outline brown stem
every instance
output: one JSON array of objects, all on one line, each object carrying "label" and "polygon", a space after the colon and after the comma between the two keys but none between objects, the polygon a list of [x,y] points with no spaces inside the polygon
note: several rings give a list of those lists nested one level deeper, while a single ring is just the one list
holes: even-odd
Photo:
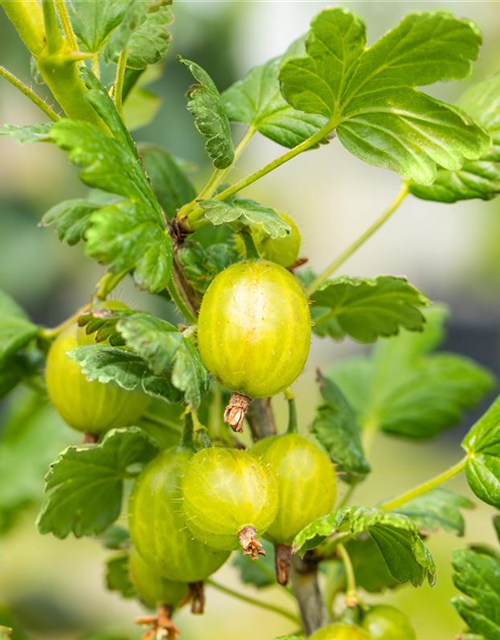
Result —
[{"label": "brown stem", "polygon": [[204,614],[205,600],[204,584],[202,580],[197,582],[189,583],[189,596],[191,600],[191,610],[192,614]]},{"label": "brown stem", "polygon": [[251,429],[253,440],[256,441],[269,436],[276,435],[276,429],[274,417],[271,405],[271,398],[264,398],[266,399],[254,400],[251,404],[247,414],[247,419]]},{"label": "brown stem", "polygon": [[236,393],[233,393],[224,412],[224,420],[235,432],[242,433],[243,431],[243,423],[252,400],[248,397],[244,395]]},{"label": "brown stem", "polygon": [[296,555],[292,556],[291,574],[292,588],[298,603],[301,617],[306,635],[309,636],[324,625],[325,617],[325,608],[319,586],[317,564],[307,553],[303,559]]},{"label": "brown stem", "polygon": [[172,606],[164,604],[158,607],[157,615],[151,616],[143,616],[136,618],[136,623],[143,627],[151,627],[142,637],[142,640],[153,640],[157,638],[165,638],[168,640],[174,640],[181,635],[179,630],[172,621],[171,618],[173,611]]},{"label": "brown stem", "polygon": [[253,560],[257,560],[259,555],[266,556],[266,551],[262,548],[262,544],[255,538],[256,534],[256,529],[252,526],[245,526],[238,534],[239,541],[243,549],[245,555],[250,555]]},{"label": "brown stem", "polygon": [[285,587],[288,583],[291,563],[291,546],[283,544],[277,544],[275,547],[275,567],[277,582]]}]

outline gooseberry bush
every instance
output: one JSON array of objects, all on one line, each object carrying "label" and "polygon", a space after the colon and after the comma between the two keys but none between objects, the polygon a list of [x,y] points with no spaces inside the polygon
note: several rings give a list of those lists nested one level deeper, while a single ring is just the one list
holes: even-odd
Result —
[{"label": "gooseberry bush", "polygon": [[[446,12],[412,13],[368,47],[364,21],[349,9],[325,8],[313,20],[308,31],[281,56],[251,70],[242,80],[220,92],[200,62],[177,58],[194,80],[186,102],[214,170],[205,185],[195,187],[184,163],[159,146],[137,142],[130,132],[133,124],[149,122],[155,110],[143,84],[160,73],[169,49],[172,8],[167,0],[0,0],[2,6],[32,56],[32,72],[54,97],[47,101],[2,66],[0,74],[42,110],[41,123],[22,126],[5,125],[0,133],[23,142],[57,145],[78,168],[89,195],[55,204],[41,219],[41,226],[54,228],[62,242],[81,246],[86,255],[106,267],[87,303],[55,328],[37,326],[5,292],[0,297],[0,393],[5,396],[21,385],[7,414],[1,447],[10,489],[1,495],[1,531],[14,527],[16,514],[35,500],[34,490],[45,472],[45,496],[36,522],[40,534],[97,538],[110,552],[105,571],[108,589],[145,604],[143,639],[177,638],[176,611],[188,605],[198,615],[211,605],[203,585],[246,598],[211,576],[231,561],[247,585],[288,590],[296,599],[286,608],[263,596],[248,600],[283,617],[283,640],[416,640],[407,614],[375,600],[384,590],[436,581],[436,567],[425,540],[437,530],[461,537],[471,500],[440,486],[464,472],[473,497],[500,508],[500,400],[496,400],[465,436],[454,467],[394,497],[391,486],[374,506],[356,503],[356,488],[369,478],[368,443],[374,431],[414,441],[432,438],[458,422],[496,386],[492,373],[462,356],[436,351],[443,339],[446,311],[400,276],[356,277],[340,272],[345,262],[411,197],[445,203],[495,197],[500,191],[500,75],[478,81],[455,106],[438,100],[416,88],[468,77],[482,42],[478,26]],[[307,270],[298,227],[289,215],[248,197],[247,187],[305,151],[338,143],[362,161],[399,174],[403,182],[393,202],[358,239],[319,274]],[[500,555],[485,544],[454,552],[455,606],[469,640],[500,639]],[[298,424],[292,384],[304,370],[313,332],[319,338],[377,344],[370,354],[343,360],[316,375],[320,399],[311,426]],[[178,325],[109,298],[120,282],[131,276],[137,288],[168,300],[178,315]],[[235,182],[231,169],[257,134],[277,144],[276,159]],[[271,397],[284,393],[289,407],[289,427],[275,423]],[[70,442],[48,466],[47,449]],[[75,438],[47,407],[49,402],[72,430]]]}]

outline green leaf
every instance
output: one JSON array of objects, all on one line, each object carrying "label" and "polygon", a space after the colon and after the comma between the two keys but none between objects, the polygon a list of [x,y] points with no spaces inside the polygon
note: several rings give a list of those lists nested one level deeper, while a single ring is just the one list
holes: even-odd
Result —
[{"label": "green leaf", "polygon": [[206,140],[205,148],[216,169],[224,169],[232,164],[234,157],[234,151],[229,121],[225,108],[218,90],[211,78],[200,66],[193,62],[178,56],[178,60],[188,68],[197,82],[188,90],[188,109],[194,118],[196,127],[200,133]]},{"label": "green leaf", "polygon": [[263,547],[267,555],[262,557],[262,562],[248,562],[248,558],[241,554],[235,554],[232,564],[237,568],[240,580],[245,584],[253,586],[260,589],[276,584],[274,560],[274,545],[265,540],[261,540]]},{"label": "green leaf", "polygon": [[38,531],[43,534],[50,533],[59,538],[66,538],[71,532],[77,537],[100,534],[117,519],[120,514],[122,503],[124,481],[138,474],[137,467],[145,464],[156,455],[157,449],[152,440],[140,429],[135,426],[123,429],[114,429],[108,432],[100,444],[68,447],[51,466],[46,477],[46,491],[48,495],[37,520]]},{"label": "green leaf", "polygon": [[467,358],[447,353],[429,353],[442,342],[446,315],[442,308],[432,307],[424,312],[427,320],[424,331],[417,333],[403,331],[396,337],[381,341],[373,350],[371,356],[350,358],[332,369],[328,376],[338,385],[355,411],[362,427],[378,428],[388,433],[411,438],[429,438],[459,423],[465,410],[472,408],[493,388],[494,380],[491,373]]},{"label": "green leaf", "polygon": [[281,89],[286,100],[293,108],[326,117],[346,149],[366,162],[398,172],[404,178],[423,184],[431,184],[436,177],[438,166],[451,170],[458,170],[466,159],[477,159],[486,152],[490,142],[489,137],[462,111],[419,92],[414,87],[465,77],[470,73],[471,62],[477,58],[481,35],[472,22],[458,19],[446,12],[408,14],[396,28],[366,49],[365,27],[361,19],[345,9],[336,8],[323,10],[312,22],[306,44],[306,55],[286,61],[280,72]]},{"label": "green leaf", "polygon": [[217,225],[225,224],[238,221],[245,225],[254,226],[262,230],[272,238],[285,237],[290,230],[290,225],[280,217],[278,213],[273,209],[248,198],[235,198],[231,202],[212,199],[208,200],[199,200],[199,206],[205,211],[205,216],[212,224]]},{"label": "green leaf", "polygon": [[0,457],[2,461],[0,468],[0,532],[4,532],[22,514],[24,509],[41,500],[43,493],[43,476],[49,464],[62,449],[75,441],[75,434],[69,430],[47,400],[35,392],[22,388],[15,393],[6,405],[2,415],[0,449]]},{"label": "green leaf", "polygon": [[137,597],[137,593],[131,581],[129,571],[129,555],[127,551],[122,551],[106,558],[105,573],[105,582],[108,590],[119,593],[123,598],[128,599]]},{"label": "green leaf", "polygon": [[485,200],[491,199],[500,194],[500,73],[477,84],[468,91],[458,104],[463,109],[480,125],[490,134],[493,144],[478,160],[466,162],[458,171],[439,170],[435,181],[431,186],[426,186],[410,183],[409,187],[412,194],[423,199],[448,203],[477,198]]},{"label": "green leaf", "polygon": [[367,532],[379,549],[393,578],[401,583],[410,582],[415,586],[420,586],[426,578],[432,586],[435,581],[435,566],[432,557],[422,541],[417,529],[410,519],[405,516],[386,512],[375,508],[357,507],[346,507],[335,511],[314,521],[302,530],[296,537],[293,544],[293,550],[305,550],[316,547],[322,540],[338,531],[356,536]]},{"label": "green leaf", "polygon": [[171,377],[172,384],[183,393],[185,400],[194,407],[198,407],[209,388],[209,377],[198,352],[190,340],[186,338],[171,324],[154,316],[143,313],[138,313],[118,321],[117,328],[129,346],[145,360],[154,373]]},{"label": "green leaf", "polygon": [[320,389],[323,401],[317,408],[312,428],[314,434],[336,464],[341,472],[347,476],[342,475],[343,479],[349,482],[357,482],[370,472],[370,466],[364,456],[360,435],[360,428],[353,410],[340,390],[332,381],[319,374]]},{"label": "green leaf", "polygon": [[436,488],[408,502],[403,506],[393,511],[408,516],[422,534],[427,535],[439,530],[460,536],[464,535],[465,524],[461,509],[473,509],[475,504],[468,499],[453,492],[440,488]]},{"label": "green leaf", "polygon": [[121,52],[127,49],[127,67],[136,70],[143,70],[149,65],[153,65],[163,60],[168,52],[171,40],[167,27],[173,22],[173,16],[170,8],[171,0],[155,0],[151,2],[133,2],[121,21],[120,27],[112,34],[105,51],[105,59],[117,62]]},{"label": "green leaf", "polygon": [[[452,603],[459,614],[464,620],[472,633],[470,637],[479,640],[500,640],[500,560],[485,554],[478,553],[467,549],[460,549],[453,552],[453,565],[454,571],[453,580],[456,587],[464,594],[453,598]],[[467,634],[464,638],[470,638]]]},{"label": "green leaf", "polygon": [[26,364],[23,358],[17,355],[15,355],[4,359],[0,367],[0,399],[1,399],[8,395],[20,382],[27,372]]},{"label": "green leaf", "polygon": [[132,32],[127,45],[127,67],[138,70],[144,69],[149,65],[157,64],[165,58],[170,47],[171,37],[167,29],[173,21],[173,16],[169,5],[171,1],[159,0],[146,15],[144,20],[136,30]]},{"label": "green leaf", "polygon": [[413,331],[422,331],[425,319],[419,308],[425,306],[428,302],[424,295],[402,278],[391,276],[380,276],[373,279],[342,276],[326,283],[312,295],[313,304],[312,311],[315,333],[322,336],[328,335],[336,339],[342,339],[347,335],[362,343],[373,342],[378,338],[396,335],[401,328]]},{"label": "green leaf", "polygon": [[219,243],[211,245],[206,248],[199,242],[188,240],[179,248],[178,257],[191,286],[200,293],[204,293],[216,275],[235,262],[239,260],[239,256],[234,246],[226,243]]},{"label": "green leaf", "polygon": [[27,345],[39,332],[39,327],[31,322],[18,304],[7,294],[0,290],[0,367],[12,355]]},{"label": "green leaf", "polygon": [[42,123],[36,124],[19,126],[7,124],[0,131],[0,136],[9,136],[24,144],[29,144],[47,140],[51,130],[53,123]]},{"label": "green leaf", "polygon": [[99,204],[83,199],[76,199],[62,202],[51,208],[43,217],[40,224],[46,227],[55,225],[59,239],[63,242],[67,242],[71,246],[76,244],[85,237],[85,233],[90,226],[91,218],[91,214],[100,208]]},{"label": "green leaf", "polygon": [[140,148],[146,171],[150,179],[157,197],[166,216],[171,219],[179,208],[196,197],[196,192],[189,178],[176,161],[169,153],[157,145],[144,144]]},{"label": "green leaf", "polygon": [[480,499],[489,504],[500,507],[500,397],[498,397],[483,416],[477,421],[469,431],[462,443],[463,448],[467,451],[466,475],[470,487]]},{"label": "green leaf", "polygon": [[69,4],[72,25],[79,42],[81,48],[86,51],[94,53],[102,49],[112,32],[120,25],[127,10],[132,0],[107,0],[104,2],[101,0],[72,0]]},{"label": "green leaf", "polygon": [[241,122],[253,127],[263,135],[288,148],[292,148],[317,132],[325,123],[325,118],[318,115],[306,113],[292,108],[284,99],[281,93],[278,79],[280,66],[289,58],[301,54],[304,48],[302,39],[293,44],[284,55],[275,58],[251,70],[244,79],[237,82],[223,92],[222,97],[228,116],[231,121]]},{"label": "green leaf", "polygon": [[[122,142],[108,136],[95,126],[87,122],[64,119],[53,125],[50,134],[51,140],[59,147],[69,152],[69,157],[72,162],[84,167],[79,174],[80,179],[87,185],[149,205],[154,211],[154,198],[141,166],[139,158],[134,156],[129,149],[124,146]],[[161,216],[159,210],[156,214],[160,224]]]},{"label": "green leaf", "polygon": [[89,256],[110,267],[113,272],[133,271],[134,279],[138,286],[155,294],[165,289],[171,277],[173,260],[172,242],[163,222],[159,223],[157,214],[152,208],[136,202],[128,201],[122,201],[100,209],[91,215],[91,225],[86,234],[86,251]]},{"label": "green leaf", "polygon": [[393,589],[401,585],[390,573],[383,556],[373,539],[368,534],[361,534],[358,538],[348,541],[345,546],[351,560],[356,578],[356,584],[361,588],[371,593],[377,593],[385,591],[387,589]]},{"label": "green leaf", "polygon": [[170,375],[157,374],[153,373],[143,358],[126,348],[108,347],[100,345],[87,345],[71,351],[66,354],[78,363],[87,379],[91,381],[98,381],[104,383],[114,382],[124,389],[129,390],[141,389],[147,394],[164,399],[168,402],[179,402],[183,397],[172,383]]},{"label": "green leaf", "polygon": [[126,94],[124,85],[123,96],[124,103],[123,107],[125,123],[129,131],[135,131],[150,124],[154,119],[158,113],[162,103],[162,99],[146,87],[161,78],[163,69],[161,65],[157,65],[144,71],[128,71],[128,73],[134,73],[140,76]]}]

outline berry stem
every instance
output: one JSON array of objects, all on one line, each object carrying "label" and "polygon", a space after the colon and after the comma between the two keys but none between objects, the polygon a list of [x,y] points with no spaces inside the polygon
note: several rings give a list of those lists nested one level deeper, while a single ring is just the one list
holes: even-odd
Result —
[{"label": "berry stem", "polygon": [[407,491],[392,499],[382,502],[378,508],[388,511],[394,510],[413,499],[418,497],[437,487],[458,475],[463,471],[464,471],[468,456],[466,456],[457,463],[440,474],[429,480]]},{"label": "berry stem", "polygon": [[353,607],[357,605],[359,601],[356,586],[354,569],[349,555],[343,544],[337,544],[337,551],[343,563],[345,569],[346,575],[347,590],[346,591],[346,603],[348,607]]},{"label": "berry stem", "polygon": [[212,579],[205,581],[215,589],[232,597],[257,607],[270,611],[282,616],[290,620],[296,624],[300,625],[300,620],[296,615],[284,608],[252,597],[227,587]]},{"label": "berry stem", "polygon": [[250,260],[254,259],[256,260],[260,258],[259,254],[256,247],[251,234],[248,229],[242,229],[241,235],[245,245],[246,254],[246,258]]},{"label": "berry stem", "polygon": [[398,209],[409,193],[407,183],[403,183],[396,197],[390,205],[384,211],[379,218],[323,271],[306,289],[306,294],[310,296],[342,265],[379,229],[380,229]]},{"label": "berry stem", "polygon": [[29,87],[13,74],[4,67],[0,65],[0,77],[2,77],[15,87],[22,93],[54,122],[59,120],[60,116],[41,98]]},{"label": "berry stem", "polygon": [[298,433],[297,413],[295,400],[293,395],[287,398],[289,411],[289,417],[287,433],[289,434]]}]

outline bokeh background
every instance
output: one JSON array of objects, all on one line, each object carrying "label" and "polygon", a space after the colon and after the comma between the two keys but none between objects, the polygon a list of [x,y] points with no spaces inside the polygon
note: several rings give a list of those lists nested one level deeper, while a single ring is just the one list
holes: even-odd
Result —
[{"label": "bokeh background", "polygon": [[[475,201],[454,206],[426,203],[409,197],[397,215],[344,268],[349,274],[367,276],[387,273],[404,275],[432,299],[445,302],[452,310],[445,349],[467,354],[500,374],[500,203]],[[0,287],[16,298],[36,321],[50,326],[58,323],[87,301],[101,270],[78,250],[60,244],[52,230],[36,226],[44,212],[55,203],[84,193],[74,170],[60,151],[47,145],[22,146],[7,138],[0,138]],[[34,525],[36,505],[16,516],[14,525],[0,521],[0,621],[13,620],[18,640],[82,640],[95,634],[113,634],[118,638],[140,638],[132,620],[141,608],[106,591],[103,585],[103,549],[99,543],[85,539],[60,541],[38,535]],[[162,144],[172,153],[188,162],[196,183],[201,185],[210,171],[204,160],[203,144],[185,107],[185,92],[191,82],[185,69],[174,61],[177,52],[204,65],[222,91],[252,67],[282,52],[294,38],[306,31],[311,17],[327,4],[318,2],[258,1],[197,2],[178,0],[175,5],[174,44],[164,75],[151,87],[163,100],[155,122],[137,132],[136,139]],[[302,231],[303,251],[313,268],[321,269],[375,219],[398,191],[398,176],[361,163],[336,143],[302,155],[248,190],[247,194],[292,214]],[[467,515],[467,535],[461,540],[439,533],[428,543],[439,565],[437,587],[405,588],[375,599],[399,604],[413,620],[420,640],[452,640],[463,626],[448,601],[455,592],[451,579],[450,558],[452,549],[473,541],[495,541],[491,525],[493,510],[483,505]],[[431,442],[413,445],[378,435],[369,456],[374,470],[369,482],[359,488],[358,501],[369,505],[432,475],[460,458],[460,437],[482,408],[458,426]],[[377,1],[339,3],[364,16],[372,42],[409,12],[445,9],[474,20],[484,32],[484,46],[471,81],[434,86],[430,93],[453,102],[473,82],[500,69],[500,2]],[[199,619],[182,612],[178,620],[186,640],[269,640],[294,629],[287,621],[208,589],[207,615]],[[35,499],[41,494],[44,473],[51,458],[42,444],[49,437],[55,448],[52,456],[77,438],[50,414],[40,416],[39,440],[24,444],[40,454],[30,468],[0,445],[0,507],[16,507],[16,486],[28,483]],[[359,349],[356,345],[315,339],[308,367],[297,387],[301,425],[310,423],[317,398],[313,377],[316,367],[327,367]],[[29,58],[12,27],[0,12],[0,63],[29,82]],[[0,79],[0,123],[24,124],[41,120],[38,111],[20,94]],[[281,149],[268,140],[257,137],[234,171],[236,179],[278,155]],[[16,394],[2,409],[1,418],[18,429],[18,442],[24,438],[26,395]],[[163,313],[167,311],[125,282],[119,296],[129,304]],[[240,587],[235,569],[227,567],[217,576],[220,581],[256,596],[254,589]],[[284,594],[269,590],[256,595],[290,606]],[[449,486],[470,496],[462,478]],[[284,423],[284,406],[277,400],[278,418]]]}]

